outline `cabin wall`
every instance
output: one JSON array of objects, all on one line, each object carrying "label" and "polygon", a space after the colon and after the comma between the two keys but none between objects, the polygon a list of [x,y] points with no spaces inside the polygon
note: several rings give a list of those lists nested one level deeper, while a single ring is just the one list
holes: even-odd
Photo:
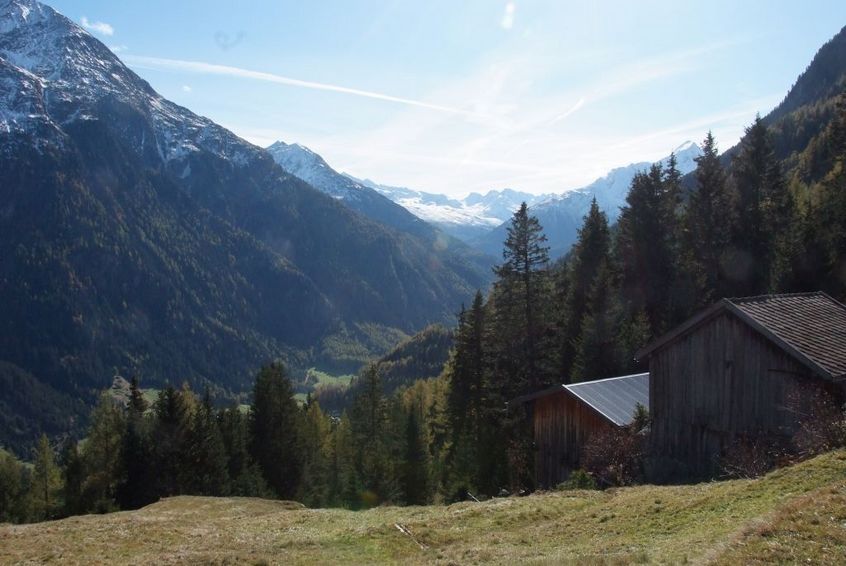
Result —
[{"label": "cabin wall", "polygon": [[788,392],[794,390],[797,385],[812,379],[805,368],[753,329],[729,313],[723,313],[688,334],[674,340],[652,354],[650,360],[650,408],[652,420],[651,437],[653,451],[656,455],[680,461],[696,474],[713,473],[721,451],[742,433],[792,434],[796,417],[786,408]]},{"label": "cabin wall", "polygon": [[565,391],[540,398],[534,402],[533,415],[534,436],[536,445],[536,475],[538,486],[547,488],[552,487],[563,481],[571,470],[577,469],[582,449],[590,434],[602,427],[612,426],[594,410]]}]

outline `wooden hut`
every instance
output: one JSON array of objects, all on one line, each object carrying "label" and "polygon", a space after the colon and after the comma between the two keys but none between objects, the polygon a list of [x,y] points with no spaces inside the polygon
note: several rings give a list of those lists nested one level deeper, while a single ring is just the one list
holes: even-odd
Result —
[{"label": "wooden hut", "polygon": [[649,402],[649,373],[632,375],[571,384],[559,384],[542,391],[517,398],[510,402],[511,406],[529,403],[536,451],[536,479],[538,487],[553,487],[565,479],[569,472],[579,467],[579,459],[585,443],[592,433],[605,427],[621,427],[631,423],[638,403],[648,408]]},{"label": "wooden hut", "polygon": [[821,385],[841,401],[846,381],[846,307],[822,292],[817,293],[774,295],[722,300],[655,341],[636,354],[637,359],[649,359],[650,381],[651,446],[654,454],[682,463],[695,475],[712,473],[722,452],[740,436],[764,435],[790,438],[797,424],[796,395]]}]

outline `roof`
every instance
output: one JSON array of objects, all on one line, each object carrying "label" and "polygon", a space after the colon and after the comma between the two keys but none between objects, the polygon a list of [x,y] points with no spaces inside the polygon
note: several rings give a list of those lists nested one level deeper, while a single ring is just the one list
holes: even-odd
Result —
[{"label": "roof", "polygon": [[731,313],[756,330],[784,351],[815,373],[828,379],[837,380],[846,378],[846,307],[823,292],[813,292],[724,299],[675,328],[635,354],[637,359],[643,359],[672,341],[726,311]]},{"label": "roof", "polygon": [[517,398],[511,401],[512,405],[519,404],[557,393],[566,391],[588,405],[602,416],[617,426],[624,426],[631,423],[638,403],[649,409],[649,373],[644,373],[570,384],[558,384],[547,389]]}]

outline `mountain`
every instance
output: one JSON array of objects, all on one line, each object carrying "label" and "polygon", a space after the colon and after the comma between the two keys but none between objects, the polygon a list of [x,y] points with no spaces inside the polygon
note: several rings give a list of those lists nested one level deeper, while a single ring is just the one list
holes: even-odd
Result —
[{"label": "mountain", "polygon": [[[425,240],[364,217],[280,168],[269,154],[209,120],[163,98],[96,39],[56,11],[33,0],[0,0],[0,251],[0,361],[5,374],[30,376],[62,398],[92,400],[95,392],[112,382],[113,374],[138,375],[145,386],[186,379],[198,387],[209,381],[237,391],[247,388],[259,364],[280,357],[296,368],[329,362],[338,338],[400,330],[409,334],[432,322],[451,321],[459,305],[486,282],[487,273]],[[14,406],[9,390],[0,390],[0,406]],[[45,420],[42,429],[51,435],[65,431]],[[15,432],[0,429],[0,443]]]},{"label": "mountain", "polygon": [[337,172],[319,155],[304,146],[277,141],[266,149],[282,168],[355,211],[378,222],[414,236],[436,249],[439,254],[451,256],[456,264],[464,262],[467,268],[476,270],[475,279],[484,281],[489,277],[490,267],[496,258],[486,256],[478,251],[409,210],[401,203],[396,202],[368,183]]},{"label": "mountain", "polygon": [[[584,216],[589,210],[592,199],[596,198],[598,205],[608,216],[609,222],[614,222],[618,218],[621,207],[625,205],[627,195],[632,180],[638,172],[647,170],[652,164],[648,162],[642,162],[614,169],[605,176],[584,187],[542,201],[534,205],[530,204],[531,213],[538,217],[547,237],[550,248],[550,256],[554,259],[565,255],[575,241]],[[501,254],[502,244],[506,237],[508,223],[506,222],[472,242],[476,247],[489,254]],[[694,170],[696,166],[695,158],[701,154],[701,150],[696,143],[688,141],[676,148],[673,152],[677,160],[677,167],[682,174],[688,173]],[[665,165],[670,157],[666,157],[660,161]]]},{"label": "mountain", "polygon": [[[346,175],[352,180],[362,185],[372,188],[403,207],[418,217],[436,226],[448,234],[467,242],[472,242],[508,219],[523,201],[532,204],[547,199],[552,195],[535,195],[510,189],[492,190],[483,195],[478,193],[472,193],[463,199],[454,199],[444,195],[385,185],[378,184],[370,180],[362,180]],[[499,249],[495,255],[499,256]]]}]

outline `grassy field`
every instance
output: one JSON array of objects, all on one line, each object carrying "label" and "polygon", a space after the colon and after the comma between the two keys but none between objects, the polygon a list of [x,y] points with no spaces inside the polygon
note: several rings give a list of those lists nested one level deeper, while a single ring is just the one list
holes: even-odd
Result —
[{"label": "grassy field", "polygon": [[296,503],[249,499],[181,497],[165,500],[139,511],[80,517],[35,525],[0,526],[0,563],[181,563],[256,564],[402,563],[473,564],[506,563],[563,564],[691,563],[740,564],[776,562],[846,564],[846,452],[839,451],[775,472],[759,480],[739,480],[674,487],[645,486],[600,492],[580,491],[544,493],[522,498],[495,499],[488,502],[422,507],[383,507],[360,512],[304,509]]}]

